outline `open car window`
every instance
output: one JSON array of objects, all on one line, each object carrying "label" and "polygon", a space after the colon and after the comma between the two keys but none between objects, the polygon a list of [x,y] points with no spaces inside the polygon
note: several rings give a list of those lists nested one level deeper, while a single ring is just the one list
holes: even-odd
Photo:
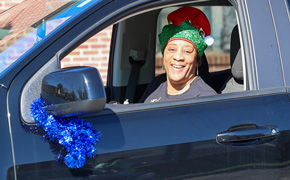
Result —
[{"label": "open car window", "polygon": [[[135,53],[140,53],[142,58],[139,59],[145,62],[137,73],[139,77],[135,88],[132,106],[118,106],[107,104],[108,108],[97,114],[100,116],[108,113],[112,113],[111,108],[116,112],[123,112],[142,109],[161,108],[167,106],[183,105],[195,103],[218,101],[225,98],[225,96],[216,95],[207,97],[197,98],[173,102],[159,103],[153,105],[148,104],[138,103],[153,78],[162,73],[162,56],[161,58],[157,37],[160,32],[161,28],[166,22],[166,15],[170,9],[180,7],[175,5],[174,7],[169,6],[145,11],[129,17],[109,26],[85,39],[79,45],[71,44],[60,51],[65,53],[65,55],[60,55],[60,64],[62,68],[74,66],[91,66],[98,69],[102,77],[106,92],[107,99],[107,103],[114,102],[118,102],[122,105],[128,98],[128,89],[130,89],[130,78],[132,70],[132,65],[130,62],[130,56]],[[231,31],[238,25],[235,7],[225,0],[223,4],[208,4],[199,3],[185,4],[201,9],[207,15],[212,27],[212,34],[215,39],[214,46],[208,48],[205,53],[206,55],[205,71],[210,78],[212,83],[208,83],[217,93],[224,94],[220,91],[226,80],[231,77],[230,59]],[[24,120],[29,118],[29,106],[23,104],[22,107],[24,107],[22,111]],[[247,88],[242,83],[240,90],[231,92],[241,92]],[[238,96],[244,95],[235,94],[226,97]],[[53,61],[58,63],[58,59],[54,58]],[[199,76],[204,72],[201,70]],[[72,49],[70,46],[77,47]],[[30,103],[32,101],[26,100]]]},{"label": "open car window", "polygon": [[[127,100],[126,94],[131,85],[129,81],[133,67],[129,59],[132,53],[137,53],[142,54],[144,62],[138,73],[132,76],[139,76],[135,92],[134,103],[138,102],[148,85],[154,77],[165,72],[163,66],[163,61],[158,38],[158,34],[160,34],[162,27],[167,24],[167,14],[178,8],[178,6],[154,10],[131,17],[105,29],[94,36],[79,46],[68,55],[61,60],[61,67],[76,66],[92,66],[97,68],[100,72],[102,76],[104,84],[107,85],[107,92],[108,102],[115,101],[122,103]],[[217,93],[221,93],[221,89],[225,82],[231,75],[230,55],[231,37],[232,30],[237,24],[236,9],[228,3],[227,5],[213,6],[201,6],[203,5],[193,6],[203,11],[206,15],[210,22],[212,31],[211,35],[215,38],[213,46],[207,48],[205,52],[205,62],[200,72],[202,77],[203,71],[207,71],[207,75],[211,82],[204,79]],[[241,91],[245,89],[244,85],[241,85]],[[111,34],[113,28],[115,34]],[[111,62],[109,68],[109,58]]]}]

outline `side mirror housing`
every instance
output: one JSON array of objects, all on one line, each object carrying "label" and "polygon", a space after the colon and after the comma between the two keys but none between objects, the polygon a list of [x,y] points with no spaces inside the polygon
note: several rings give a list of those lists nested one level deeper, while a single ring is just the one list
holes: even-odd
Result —
[{"label": "side mirror housing", "polygon": [[102,80],[100,75],[97,69],[92,67],[74,67],[70,68],[67,68],[48,74],[44,77],[42,81],[41,94],[42,99],[49,104],[45,108],[48,114],[61,117],[75,116],[76,115],[80,116],[98,112],[104,109],[106,101],[106,96]]}]

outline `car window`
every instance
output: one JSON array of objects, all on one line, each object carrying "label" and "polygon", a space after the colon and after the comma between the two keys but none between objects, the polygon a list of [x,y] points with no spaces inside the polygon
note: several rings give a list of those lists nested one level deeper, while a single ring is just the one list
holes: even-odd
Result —
[{"label": "car window", "polygon": [[[5,11],[0,14],[0,73],[8,67],[15,61],[18,59],[26,52],[54,31],[62,24],[83,11],[88,7],[96,3],[100,3],[100,0],[95,1],[77,0],[72,0],[68,1],[50,1],[48,2],[44,1],[38,2],[35,4],[28,2],[23,2]],[[34,14],[28,17],[27,14]]]},{"label": "car window", "polygon": [[[145,52],[145,64],[141,67],[139,72],[133,76],[139,76],[139,81],[137,84],[134,100],[135,104],[145,92],[147,86],[155,76],[164,73],[162,57],[159,46],[158,36],[163,26],[167,23],[166,16],[172,11],[179,7],[164,8],[160,11],[152,11],[128,18],[118,23],[117,37],[114,40],[115,49],[110,49],[110,45],[112,38],[112,25],[92,37],[80,45],[61,60],[61,68],[76,66],[91,66],[97,68],[101,75],[105,86],[107,85],[109,57],[111,50],[114,57],[111,57],[113,61],[113,71],[111,75],[112,82],[109,92],[114,93],[109,95],[108,102],[113,101],[123,102],[128,99],[126,94],[129,88],[129,81],[133,67],[128,60],[132,50],[136,50]],[[231,76],[230,67],[230,48],[231,34],[234,27],[237,26],[237,19],[234,7],[230,6],[196,6],[205,13],[211,23],[212,35],[215,40],[214,44],[205,51],[207,63],[205,65],[208,70],[210,81],[202,77],[216,92],[221,93],[226,83],[224,82]],[[230,92],[243,91],[245,88],[242,82],[237,89],[232,89],[222,92]],[[153,18],[157,21],[147,22],[148,17]],[[216,72],[221,72],[219,75],[211,74]],[[225,69],[229,71],[223,72]],[[156,45],[152,46],[154,42]]]},{"label": "car window", "polygon": [[93,36],[89,39],[83,43],[71,52],[64,58],[62,59],[61,64],[61,68],[71,67],[76,66],[89,66],[97,68],[101,75],[104,85],[105,87],[107,83],[108,62],[109,58],[111,40],[112,32],[112,26],[110,26]]}]

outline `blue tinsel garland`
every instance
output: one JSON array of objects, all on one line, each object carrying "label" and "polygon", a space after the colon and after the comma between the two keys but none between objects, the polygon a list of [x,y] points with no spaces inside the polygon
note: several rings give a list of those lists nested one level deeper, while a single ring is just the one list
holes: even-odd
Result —
[{"label": "blue tinsel garland", "polygon": [[64,159],[65,164],[70,168],[79,168],[83,166],[86,160],[86,157],[93,158],[96,150],[95,146],[100,139],[101,133],[92,128],[92,125],[77,117],[58,118],[48,114],[44,108],[47,104],[40,98],[36,98],[31,105],[31,111],[30,115],[35,121],[37,126],[43,129],[46,133],[45,138],[46,138],[55,143],[58,143],[64,147],[67,153]]}]

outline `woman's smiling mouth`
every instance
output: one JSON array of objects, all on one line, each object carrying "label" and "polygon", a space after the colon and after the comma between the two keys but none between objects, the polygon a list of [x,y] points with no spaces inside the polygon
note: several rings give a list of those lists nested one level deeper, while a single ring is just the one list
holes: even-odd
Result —
[{"label": "woman's smiling mouth", "polygon": [[180,70],[184,68],[186,66],[178,65],[171,64],[171,66],[173,69]]}]

